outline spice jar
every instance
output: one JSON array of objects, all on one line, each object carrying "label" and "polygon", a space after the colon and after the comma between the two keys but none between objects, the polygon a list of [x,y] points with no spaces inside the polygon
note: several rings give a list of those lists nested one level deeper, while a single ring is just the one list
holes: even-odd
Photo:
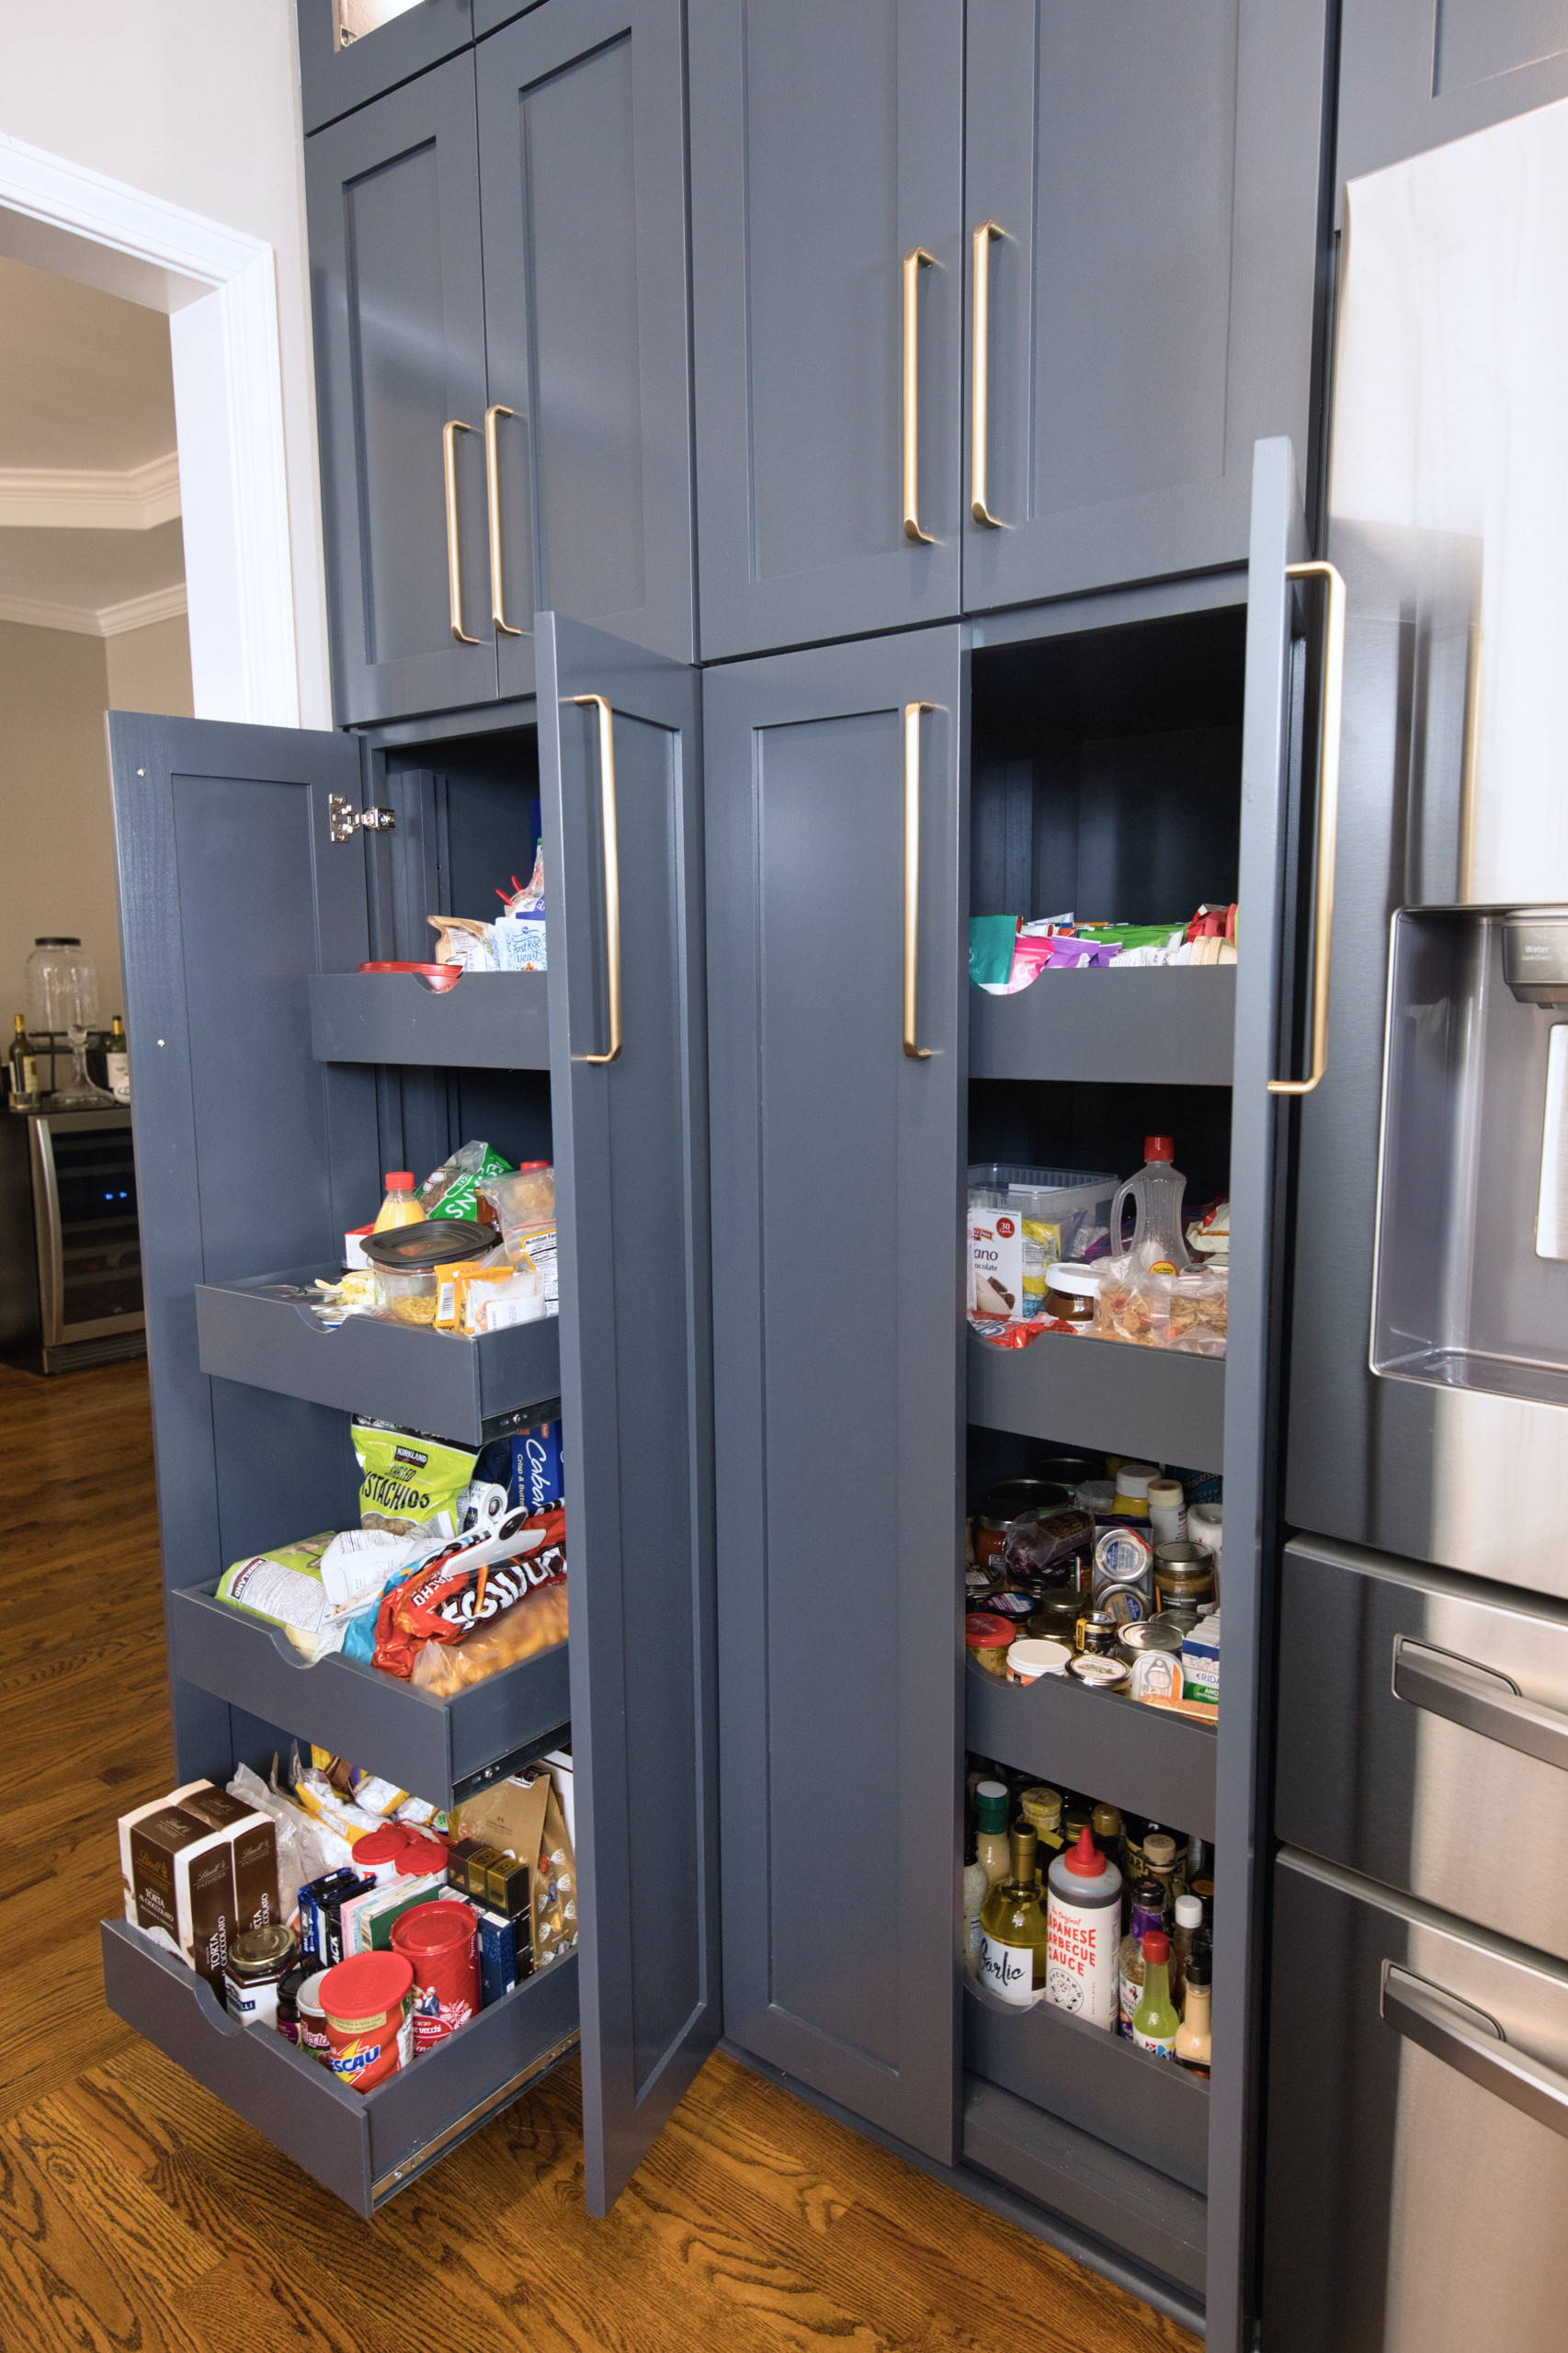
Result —
[{"label": "spice jar", "polygon": [[1096,1317],[1096,1306],[1102,1280],[1102,1269],[1094,1266],[1058,1261],[1052,1264],[1048,1276],[1042,1311],[1045,1315],[1086,1330],[1092,1330]]},{"label": "spice jar", "polygon": [[1050,1594],[1040,1600],[1027,1621],[1025,1630],[1032,1637],[1060,1642],[1071,1648],[1077,1647],[1077,1630],[1084,1609],[1083,1600],[1076,1593]]},{"label": "spice jar", "polygon": [[1162,1543],[1155,1547],[1153,1578],[1157,1608],[1163,1609],[1173,1607],[1193,1609],[1214,1599],[1213,1558],[1209,1552],[1191,1541]]},{"label": "spice jar", "polygon": [[965,1637],[970,1657],[985,1671],[1000,1678],[1005,1678],[1006,1654],[1016,1637],[1016,1628],[1009,1620],[986,1612],[971,1611],[965,1619]]},{"label": "spice jar", "polygon": [[228,2012],[245,2025],[277,2026],[278,1985],[296,1961],[296,1949],[292,1933],[281,1924],[273,1924],[242,1933],[229,1945],[225,1964],[225,1996]]},{"label": "spice jar", "polygon": [[1080,1620],[1078,1630],[1078,1648],[1084,1655],[1112,1655],[1116,1650],[1119,1630],[1118,1621],[1108,1612],[1096,1610],[1087,1614]]},{"label": "spice jar", "polygon": [[1149,1488],[1160,1476],[1158,1466],[1143,1461],[1125,1461],[1119,1463],[1116,1472],[1116,1493],[1113,1508],[1118,1517],[1146,1519],[1149,1514]]}]

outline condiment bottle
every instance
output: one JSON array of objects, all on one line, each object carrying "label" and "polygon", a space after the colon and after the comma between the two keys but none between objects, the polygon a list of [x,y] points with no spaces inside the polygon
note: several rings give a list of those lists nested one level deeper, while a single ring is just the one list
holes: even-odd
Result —
[{"label": "condiment bottle", "polygon": [[1177,2061],[1192,2072],[1208,2077],[1211,2066],[1211,1960],[1209,1947],[1204,1942],[1195,1945],[1187,1962],[1182,2022],[1176,2037],[1175,2054]]},{"label": "condiment bottle", "polygon": [[1122,1879],[1114,1863],[1101,1853],[1085,1821],[1073,1848],[1056,1857],[1048,1869],[1048,1939],[1047,1999],[1076,2015],[1085,2023],[1114,2031],[1118,2014],[1118,1952]]},{"label": "condiment bottle", "polygon": [[1119,1463],[1116,1476],[1116,1491],[1113,1502],[1113,1517],[1146,1519],[1149,1516],[1149,1492],[1151,1484],[1158,1480],[1160,1473],[1156,1464],[1129,1460]]},{"label": "condiment bottle", "polygon": [[1119,2031],[1124,2038],[1131,2037],[1133,2018],[1142,1996],[1144,1978],[1143,1936],[1151,1929],[1164,1927],[1163,1892],[1157,1880],[1141,1879],[1131,1892],[1131,1927],[1121,1939],[1119,1956]]},{"label": "condiment bottle", "polygon": [[412,1171],[390,1171],[385,1176],[386,1193],[372,1230],[377,1233],[425,1221],[425,1213],[415,1190],[415,1180]]},{"label": "condiment bottle", "polygon": [[1171,1981],[1173,1997],[1179,2007],[1182,2002],[1187,1967],[1197,1938],[1202,1935],[1203,1907],[1200,1899],[1192,1893],[1180,1893],[1175,1898],[1175,1926],[1172,1934]]},{"label": "condiment bottle", "polygon": [[960,1940],[960,1956],[971,1975],[980,1976],[982,1951],[982,1909],[991,1883],[984,1866],[976,1859],[966,1863],[963,1872]]},{"label": "condiment bottle", "polygon": [[1020,2005],[1028,2004],[1046,1983],[1047,1920],[1035,1878],[1036,1840],[1033,1829],[1022,1823],[1010,1833],[1010,1874],[987,1895],[982,1913],[982,1983],[1003,2000]]},{"label": "condiment bottle", "polygon": [[1008,1835],[1009,1795],[1005,1784],[992,1779],[980,1781],[974,1792],[977,1825],[976,1859],[985,1870],[988,1886],[994,1888],[1006,1881],[1010,1866],[1011,1857]]},{"label": "condiment bottle", "polygon": [[1131,1198],[1135,1210],[1134,1229],[1126,1249],[1146,1272],[1174,1276],[1186,1270],[1192,1263],[1184,1240],[1182,1210],[1187,1178],[1174,1167],[1174,1142],[1169,1136],[1149,1136],[1144,1139],[1145,1165],[1142,1170],[1119,1188],[1113,1201],[1110,1222],[1112,1256],[1123,1251],[1123,1204]]},{"label": "condiment bottle", "polygon": [[1115,1806],[1100,1802],[1094,1805],[1091,1815],[1091,1826],[1097,1841],[1108,1854],[1114,1856],[1120,1847],[1122,1825],[1120,1813]]},{"label": "condiment bottle", "polygon": [[1036,1832],[1039,1848],[1048,1851],[1043,1859],[1049,1861],[1049,1854],[1061,1851],[1066,1840],[1062,1822],[1062,1800],[1060,1791],[1040,1784],[1026,1789],[1020,1793],[1019,1803],[1021,1813]]},{"label": "condiment bottle", "polygon": [[1156,1543],[1176,1542],[1187,1539],[1187,1517],[1184,1491],[1179,1481],[1166,1477],[1151,1482],[1147,1497],[1152,1531]]},{"label": "condiment bottle", "polygon": [[1144,1984],[1132,2022],[1132,2039],[1138,2047],[1160,2058],[1174,2059],[1181,2020],[1171,1998],[1168,1982],[1169,1938],[1162,1929],[1151,1929],[1143,1936]]},{"label": "condiment bottle", "polygon": [[1174,1895],[1174,1880],[1177,1851],[1175,1837],[1152,1824],[1142,1841],[1144,1867],[1149,1877],[1158,1881],[1162,1887],[1166,1920],[1170,1919]]}]

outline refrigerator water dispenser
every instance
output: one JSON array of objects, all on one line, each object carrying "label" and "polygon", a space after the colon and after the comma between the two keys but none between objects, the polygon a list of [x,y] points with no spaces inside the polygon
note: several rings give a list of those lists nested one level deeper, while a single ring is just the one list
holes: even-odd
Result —
[{"label": "refrigerator water dispenser", "polygon": [[1568,908],[1403,908],[1392,919],[1371,1344],[1371,1370],[1382,1375],[1568,1407]]}]

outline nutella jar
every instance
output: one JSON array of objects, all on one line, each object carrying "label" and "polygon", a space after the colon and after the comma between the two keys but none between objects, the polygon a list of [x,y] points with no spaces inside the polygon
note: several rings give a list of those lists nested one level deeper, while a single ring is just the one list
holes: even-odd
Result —
[{"label": "nutella jar", "polygon": [[1104,1274],[1099,1267],[1058,1261],[1052,1264],[1048,1276],[1042,1312],[1047,1316],[1091,1331],[1096,1321],[1096,1307]]}]

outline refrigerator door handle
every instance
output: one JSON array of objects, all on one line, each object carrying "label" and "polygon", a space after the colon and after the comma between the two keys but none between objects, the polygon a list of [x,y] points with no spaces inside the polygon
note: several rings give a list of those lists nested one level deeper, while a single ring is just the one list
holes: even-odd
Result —
[{"label": "refrigerator door handle", "polygon": [[1386,1960],[1383,1964],[1380,2005],[1381,2017],[1399,2033],[1497,2097],[1563,2137],[1568,2137],[1568,2079],[1509,2046],[1500,2028],[1486,2014]]},{"label": "refrigerator door handle", "polygon": [[1499,1671],[1400,1635],[1393,1643],[1392,1688],[1397,1697],[1490,1740],[1568,1772],[1568,1716],[1525,1698],[1512,1679]]}]

